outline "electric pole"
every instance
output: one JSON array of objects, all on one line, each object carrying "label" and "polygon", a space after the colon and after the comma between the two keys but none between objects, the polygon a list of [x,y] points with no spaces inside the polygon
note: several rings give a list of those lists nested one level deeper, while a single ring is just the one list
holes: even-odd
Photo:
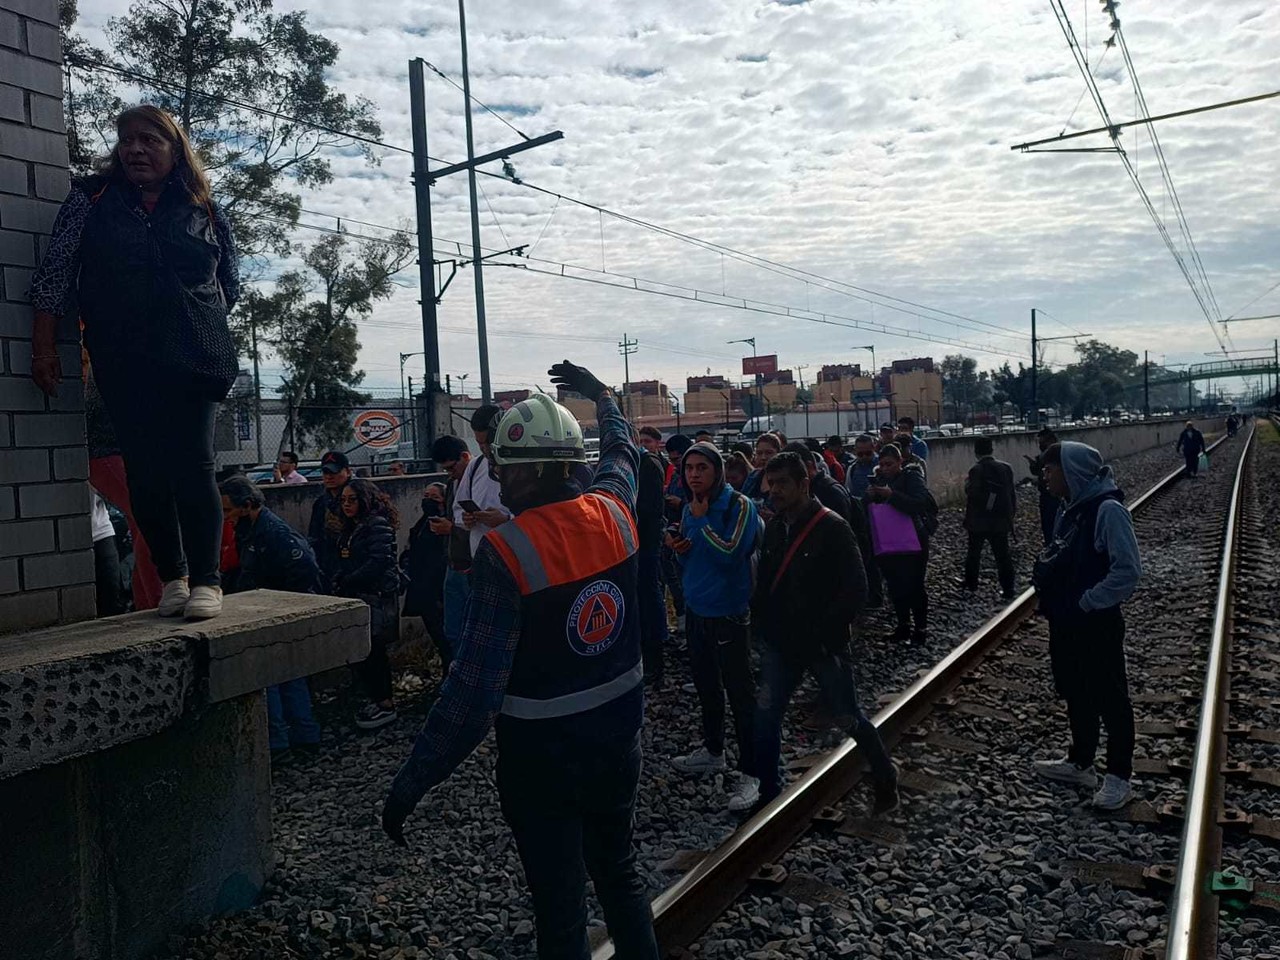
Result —
[{"label": "electric pole", "polygon": [[1144,419],[1150,419],[1149,385],[1149,356],[1148,351],[1144,351],[1143,379],[1144,399]]},{"label": "electric pole", "polygon": [[261,390],[259,370],[259,359],[256,332],[256,323],[251,314],[250,323],[251,345],[253,360],[254,396],[256,449],[257,463],[263,464],[261,399]]},{"label": "electric pole", "polygon": [[624,340],[618,343],[618,349],[624,360],[624,370],[623,401],[625,415],[629,421],[631,417],[629,398],[630,394],[629,356],[638,351],[638,341],[628,339],[628,335],[624,333]]},{"label": "electric pole", "polygon": [[472,265],[474,272],[475,306],[479,352],[482,402],[487,403],[492,399],[490,378],[482,266],[472,117],[464,0],[458,0],[461,53],[461,62],[467,154],[467,165],[471,218],[472,252]]},{"label": "electric pole", "polygon": [[1036,317],[1037,312],[1036,308],[1031,308],[1031,409],[1028,420],[1029,426],[1035,426],[1039,423],[1038,406],[1038,382],[1037,378],[1038,356]]},{"label": "electric pole", "polygon": [[[417,58],[409,62],[413,166],[412,180],[414,185],[418,251],[417,259],[420,285],[420,305],[425,363],[425,444],[429,454],[437,437],[433,402],[440,386],[440,368],[437,299],[435,289],[434,264],[427,135],[424,75],[424,60]],[[403,377],[403,355],[401,365]],[[415,439],[419,433],[415,428]]]}]

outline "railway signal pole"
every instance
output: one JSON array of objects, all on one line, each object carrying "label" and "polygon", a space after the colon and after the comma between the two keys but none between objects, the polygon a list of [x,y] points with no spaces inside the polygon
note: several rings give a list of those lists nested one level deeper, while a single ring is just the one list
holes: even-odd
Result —
[{"label": "railway signal pole", "polygon": [[628,339],[628,335],[624,332],[624,339],[618,343],[618,349],[624,360],[623,406],[626,418],[631,420],[631,413],[629,399],[630,393],[629,356],[638,351],[638,341]]}]

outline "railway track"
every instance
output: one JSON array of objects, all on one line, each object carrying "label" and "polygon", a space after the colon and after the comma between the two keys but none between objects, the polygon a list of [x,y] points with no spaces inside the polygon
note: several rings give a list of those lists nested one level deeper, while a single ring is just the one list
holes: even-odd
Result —
[{"label": "railway track", "polygon": [[[1258,524],[1248,468],[1250,436],[1214,444],[1215,464],[1209,479],[1178,487],[1181,471],[1173,471],[1130,505],[1140,530],[1181,523],[1188,529],[1145,560],[1156,583],[1141,611],[1175,619],[1181,626],[1168,630],[1131,618],[1129,653],[1140,749],[1134,777],[1144,798],[1110,817],[1064,807],[1058,815],[1023,809],[1028,791],[1042,800],[1056,788],[1023,784],[1012,764],[1028,766],[1027,747],[1047,756],[1065,735],[1066,718],[1049,716],[1046,629],[1033,615],[1035,594],[1027,590],[886,705],[873,720],[900,762],[907,801],[898,822],[868,821],[846,807],[863,774],[863,757],[851,739],[825,754],[804,758],[802,777],[713,851],[686,853],[688,871],[653,901],[655,925],[664,954],[682,956],[711,927],[734,928],[723,916],[733,908],[762,928],[784,931],[762,944],[728,940],[743,955],[785,956],[787,930],[809,942],[795,956],[819,956],[811,922],[773,924],[751,912],[774,913],[772,902],[822,904],[834,923],[864,921],[886,940],[885,956],[984,956],[1186,960],[1217,957],[1217,909],[1224,895],[1263,910],[1280,888],[1222,869],[1223,835],[1263,842],[1280,838],[1275,822],[1244,807],[1223,806],[1223,797],[1239,783],[1247,792],[1280,784],[1272,769],[1228,756],[1228,742],[1274,744],[1273,765],[1280,754],[1279,702],[1268,700],[1262,687],[1280,688],[1280,679],[1257,664],[1280,664],[1271,623],[1252,615],[1235,591],[1237,574],[1259,570]],[[938,854],[908,899],[886,894],[873,900],[882,918],[847,911],[835,863],[864,857],[873,877],[903,872],[874,870],[880,851],[901,851],[910,840],[944,851],[969,842],[978,858],[1000,866],[1016,907],[1056,884],[1097,897],[1125,891],[1152,904],[1140,927],[1117,928],[1068,913],[1057,923],[1050,908],[1042,930],[1018,928],[1004,952],[959,953],[930,943],[911,928],[949,910],[992,909],[992,890],[929,880],[929,872],[946,873],[947,856]],[[1008,833],[1026,847],[1039,841],[1040,857],[1006,857],[993,837],[974,838],[972,825],[955,830],[977,803],[988,813],[992,799],[1010,805]],[[1060,816],[1093,817],[1100,835],[1069,849],[1055,849],[1052,824]],[[1023,882],[1009,884],[1007,862],[1030,872]],[[928,891],[957,888],[930,908]],[[594,960],[614,955],[607,940],[594,951]],[[1257,723],[1227,722],[1246,708]],[[1204,675],[1199,689],[1186,689],[1187,677]],[[855,952],[847,939],[832,954]],[[746,892],[751,904],[734,908]]]}]

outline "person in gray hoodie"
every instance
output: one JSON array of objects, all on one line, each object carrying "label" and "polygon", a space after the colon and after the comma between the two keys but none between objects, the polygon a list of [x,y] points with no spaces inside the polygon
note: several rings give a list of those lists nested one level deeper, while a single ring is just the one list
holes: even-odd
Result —
[{"label": "person in gray hoodie", "polygon": [[1125,625],[1120,605],[1132,595],[1143,571],[1130,513],[1109,466],[1104,465],[1099,451],[1083,443],[1069,442],[1051,444],[1042,455],[1046,489],[1062,500],[1051,540],[1035,565],[1033,576],[1041,613],[1049,620],[1050,656],[1055,687],[1066,702],[1071,735],[1071,748],[1064,759],[1037,762],[1036,771],[1046,779],[1092,789],[1097,785],[1094,760],[1100,736],[1099,721],[1107,727],[1106,774],[1094,797],[1095,808],[1117,810],[1133,799],[1131,780],[1135,731],[1123,649]]}]

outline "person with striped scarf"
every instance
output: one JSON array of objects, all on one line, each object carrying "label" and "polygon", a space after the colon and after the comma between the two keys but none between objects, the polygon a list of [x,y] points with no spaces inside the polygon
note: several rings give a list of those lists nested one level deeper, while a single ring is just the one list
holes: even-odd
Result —
[{"label": "person with striped scarf", "polygon": [[723,459],[716,446],[703,441],[690,447],[681,460],[681,476],[688,497],[678,531],[667,535],[681,565],[691,669],[700,706],[703,744],[688,755],[673,759],[674,766],[685,773],[703,775],[725,770],[725,698],[727,693],[738,746],[738,780],[729,800],[730,811],[748,811],[760,796],[753,757],[756,687],[750,664],[750,603],[754,568],[763,527],[753,501],[725,483]]}]

